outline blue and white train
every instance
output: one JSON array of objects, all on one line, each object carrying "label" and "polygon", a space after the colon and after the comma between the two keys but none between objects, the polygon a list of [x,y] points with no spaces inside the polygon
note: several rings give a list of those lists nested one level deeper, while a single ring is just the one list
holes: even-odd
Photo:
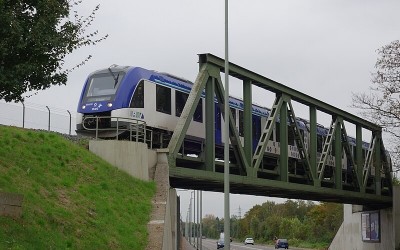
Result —
[{"label": "blue and white train", "polygon": [[[141,120],[145,122],[148,129],[152,130],[152,141],[153,147],[166,147],[180,116],[192,86],[190,81],[168,74],[136,67],[122,66],[115,66],[96,71],[90,74],[85,83],[81,95],[77,111],[77,127],[76,132],[79,134],[94,135],[95,131],[87,129],[93,129],[97,126],[102,129],[107,128],[115,128],[117,123],[117,117]],[[186,135],[186,140],[192,142],[189,147],[190,153],[200,154],[201,143],[204,142],[205,132],[204,120],[205,104],[203,96],[200,100]],[[269,115],[269,109],[258,105],[252,105],[253,148],[255,149],[261,135],[261,131]],[[243,137],[243,102],[239,99],[231,97],[229,102],[240,136]],[[279,126],[275,126],[274,130],[266,148],[266,155],[273,161],[278,158],[280,150]],[[223,140],[221,136],[223,132],[223,121],[220,110],[216,104],[215,130],[216,142],[216,156],[222,158],[222,152]],[[296,164],[300,158],[294,139],[294,135],[289,131],[288,139],[289,160],[289,166]],[[297,123],[304,139],[306,149],[308,149],[309,141],[309,121],[298,118]],[[317,152],[321,152],[328,129],[318,124],[317,129]],[[100,137],[115,136],[115,131],[98,131]],[[327,161],[327,166],[333,168],[335,164],[333,151]],[[355,152],[355,138],[349,137],[350,149]],[[346,155],[343,153],[342,170],[348,169]],[[363,155],[365,156],[368,149],[369,143],[363,142]],[[124,126],[124,122],[119,122],[119,126]],[[96,116],[101,118],[96,121]],[[328,167],[325,171],[330,171]],[[121,127],[120,132],[124,131]]]}]

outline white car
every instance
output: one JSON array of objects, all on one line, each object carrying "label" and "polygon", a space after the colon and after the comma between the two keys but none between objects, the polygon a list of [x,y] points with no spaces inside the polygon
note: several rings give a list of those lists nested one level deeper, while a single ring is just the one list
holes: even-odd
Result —
[{"label": "white car", "polygon": [[244,242],[245,245],[250,244],[254,245],[254,242],[253,238],[246,238]]}]

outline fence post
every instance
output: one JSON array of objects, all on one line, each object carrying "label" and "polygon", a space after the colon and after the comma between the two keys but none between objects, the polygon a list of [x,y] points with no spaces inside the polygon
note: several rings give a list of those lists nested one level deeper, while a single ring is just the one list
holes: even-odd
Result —
[{"label": "fence post", "polygon": [[69,115],[69,135],[71,135],[71,124],[72,120],[71,122],[72,118],[71,120],[71,114],[69,110],[67,110],[67,111]]},{"label": "fence post", "polygon": [[21,102],[23,106],[23,116],[22,119],[23,117],[22,122],[22,126],[24,129],[25,121],[25,105],[23,101]]},{"label": "fence post", "polygon": [[48,106],[46,106],[47,109],[49,113],[48,124],[48,131],[50,131],[50,110]]}]

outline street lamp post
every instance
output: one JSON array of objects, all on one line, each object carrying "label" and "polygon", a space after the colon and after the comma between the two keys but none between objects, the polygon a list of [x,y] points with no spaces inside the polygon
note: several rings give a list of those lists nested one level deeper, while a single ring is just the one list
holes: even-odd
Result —
[{"label": "street lamp post", "polygon": [[192,198],[190,199],[189,208],[189,243],[191,244],[192,227],[191,225],[192,213]]},{"label": "street lamp post", "polygon": [[199,223],[200,223],[199,214],[200,206],[199,208],[200,194],[199,196],[200,191],[198,189],[197,192],[197,222],[196,226],[197,238],[197,249],[199,249],[199,241],[201,237],[199,228],[200,230]]},{"label": "street lamp post", "polygon": [[[192,212],[194,216],[194,211],[192,209],[192,199],[193,201],[192,195],[194,194],[194,190],[193,192],[192,190],[191,195],[189,207],[190,211],[189,218],[189,243],[192,244],[193,231],[192,214]],[[193,242],[194,244],[194,240],[193,238]]]},{"label": "street lamp post", "polygon": [[202,192],[200,189],[199,193],[200,191],[200,212],[199,210],[200,218],[199,228],[200,234],[200,250],[202,250],[202,239],[203,235],[202,228]]},{"label": "street lamp post", "polygon": [[185,237],[187,238],[189,234],[189,228],[188,224],[189,226],[188,220],[189,222],[189,212],[190,210],[188,209],[186,218],[185,229]]},{"label": "street lamp post", "polygon": [[196,238],[195,240],[196,234],[196,193],[193,189],[192,193],[193,191],[193,212],[194,210],[193,217],[193,223],[194,221],[193,226],[193,246],[197,245],[196,244]]},{"label": "street lamp post", "polygon": [[230,220],[229,197],[230,190],[229,179],[229,111],[230,113],[229,106],[229,68],[228,45],[228,0],[225,0],[225,96],[224,103],[225,117],[224,138],[225,142],[224,149],[224,235],[225,249],[230,250]]}]

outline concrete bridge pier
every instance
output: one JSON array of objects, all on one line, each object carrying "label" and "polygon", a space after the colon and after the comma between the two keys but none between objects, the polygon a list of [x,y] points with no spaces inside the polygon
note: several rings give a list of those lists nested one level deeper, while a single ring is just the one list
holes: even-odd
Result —
[{"label": "concrete bridge pier", "polygon": [[[329,248],[331,250],[341,250],[345,249],[358,250],[383,250],[381,249],[389,250],[391,249],[400,250],[400,186],[393,186],[393,206],[385,209],[369,211],[365,209],[365,207],[358,205],[344,204],[344,218],[343,222]],[[367,212],[378,213],[379,215],[379,221],[380,221],[378,233],[380,237],[380,241],[375,241],[365,240],[363,237],[363,227],[366,228],[362,223],[362,214]]]}]

